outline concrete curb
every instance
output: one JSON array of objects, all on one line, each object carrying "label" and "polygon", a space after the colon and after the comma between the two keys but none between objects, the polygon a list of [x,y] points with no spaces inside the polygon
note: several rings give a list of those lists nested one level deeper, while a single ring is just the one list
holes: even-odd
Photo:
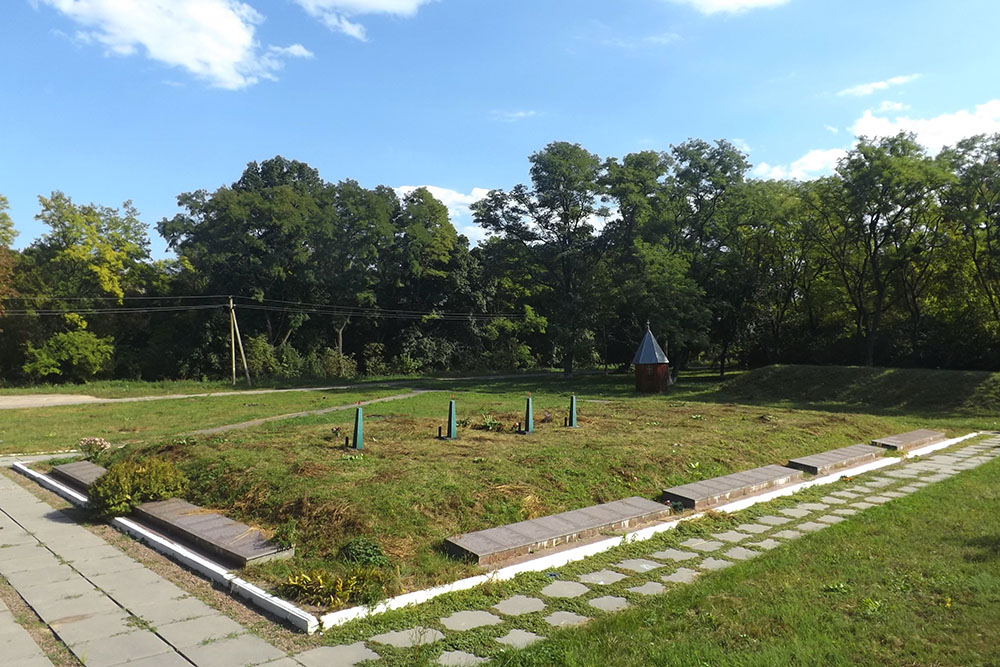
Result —
[{"label": "concrete curb", "polygon": [[[287,622],[296,628],[309,634],[316,632],[320,626],[319,620],[313,615],[280,598],[273,595],[233,574],[224,567],[179,544],[152,532],[131,519],[120,517],[109,522],[113,527],[166,556],[181,565],[211,580],[233,595],[245,599],[253,605]],[[87,497],[47,476],[32,470],[19,462],[12,465],[13,469],[79,507],[86,507],[88,503]]]},{"label": "concrete curb", "polygon": [[[700,512],[683,518],[654,525],[628,533],[539,558],[494,570],[486,574],[463,579],[437,587],[409,593],[386,600],[372,607],[355,607],[329,613],[319,618],[323,630],[349,622],[413,604],[423,603],[444,594],[469,589],[486,582],[508,580],[523,572],[536,572],[559,567],[608,550],[625,542],[642,541],[675,528],[681,523],[702,517],[704,513]],[[805,481],[766,493],[712,508],[716,512],[733,512],[742,510],[757,504],[793,494],[800,490],[834,483],[844,476],[851,476],[899,464],[906,458],[928,454],[983,434],[974,432],[963,436],[943,441],[912,450],[901,457],[884,457],[869,463]]]}]

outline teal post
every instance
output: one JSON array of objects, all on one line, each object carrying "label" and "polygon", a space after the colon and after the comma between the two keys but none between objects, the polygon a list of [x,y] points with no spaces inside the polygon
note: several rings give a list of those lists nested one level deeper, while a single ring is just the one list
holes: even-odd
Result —
[{"label": "teal post", "polygon": [[448,427],[446,439],[457,439],[457,430],[456,409],[455,400],[450,400],[449,405]]},{"label": "teal post", "polygon": [[533,419],[532,398],[528,397],[526,400],[526,407],[525,422],[523,428],[523,433],[528,434],[534,432]]},{"label": "teal post", "polygon": [[571,395],[570,410],[568,425],[570,427],[575,428],[578,426],[577,421],[577,403],[575,395]]},{"label": "teal post", "polygon": [[353,448],[357,450],[363,450],[363,408],[359,406],[356,410],[353,438]]}]

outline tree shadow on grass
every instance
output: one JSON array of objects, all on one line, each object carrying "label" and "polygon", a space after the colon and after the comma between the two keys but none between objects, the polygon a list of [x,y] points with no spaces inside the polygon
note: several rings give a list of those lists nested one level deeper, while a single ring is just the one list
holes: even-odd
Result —
[{"label": "tree shadow on grass", "polygon": [[966,560],[971,562],[984,563],[1000,559],[1000,535],[984,535],[964,541],[965,546],[972,548],[974,551],[965,555]]}]

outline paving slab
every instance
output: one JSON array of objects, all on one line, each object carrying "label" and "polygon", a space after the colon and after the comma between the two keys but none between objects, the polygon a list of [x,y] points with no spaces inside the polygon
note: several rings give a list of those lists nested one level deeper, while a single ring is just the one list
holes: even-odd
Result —
[{"label": "paving slab", "polygon": [[884,437],[872,440],[872,445],[883,447],[890,450],[899,451],[908,451],[915,448],[945,439],[945,433],[926,429],[919,429],[913,431]]},{"label": "paving slab", "polygon": [[379,660],[381,656],[366,646],[363,641],[341,646],[321,646],[295,656],[295,660],[306,667],[330,667],[334,665],[346,667],[351,667],[366,660]]},{"label": "paving slab", "polygon": [[789,523],[792,519],[785,517],[780,517],[772,515],[767,515],[758,517],[757,522],[771,526],[783,525]]},{"label": "paving slab", "polygon": [[826,496],[820,499],[821,502],[830,505],[837,505],[846,503],[847,499],[836,496],[830,495],[831,496]]},{"label": "paving slab", "polygon": [[702,561],[699,565],[701,568],[709,570],[719,570],[731,566],[733,562],[709,557]]},{"label": "paving slab", "polygon": [[698,510],[704,509],[794,483],[801,480],[803,476],[803,471],[776,465],[770,465],[750,470],[683,485],[664,490],[662,498],[666,503],[681,502],[686,508]]},{"label": "paving slab", "polygon": [[662,593],[666,590],[664,586],[656,582],[648,582],[642,585],[629,588],[627,590],[633,593],[643,595],[653,595]]},{"label": "paving slab", "polygon": [[773,534],[772,537],[781,539],[786,540],[796,539],[802,536],[802,533],[795,530],[788,529],[784,529]]},{"label": "paving slab", "polygon": [[794,518],[802,518],[809,515],[811,513],[810,510],[799,507],[795,507],[791,508],[785,508],[779,510],[781,513]]},{"label": "paving slab", "polygon": [[739,542],[750,537],[750,534],[730,530],[720,533],[716,533],[712,535],[715,539],[725,541],[723,542],[735,543]]},{"label": "paving slab", "polygon": [[875,506],[875,504],[869,502],[863,501],[859,501],[851,504],[851,507],[859,509],[865,509],[870,508]]},{"label": "paving slab", "polygon": [[725,552],[722,555],[729,559],[738,560],[746,560],[758,556],[760,553],[738,546]]},{"label": "paving slab", "polygon": [[262,639],[248,634],[237,637],[225,639],[181,649],[183,655],[197,665],[204,665],[214,667],[243,667],[285,657],[285,653]]},{"label": "paving slab", "polygon": [[816,518],[816,521],[819,522],[829,524],[836,524],[841,522],[846,519],[842,516],[834,515],[833,513],[828,515],[824,515]]},{"label": "paving slab", "polygon": [[445,626],[448,630],[457,631],[464,631],[480,627],[496,625],[502,623],[502,619],[486,611],[477,610],[475,611],[458,611],[440,620],[441,624]]},{"label": "paving slab", "polygon": [[152,632],[137,630],[129,633],[80,643],[70,646],[70,651],[88,667],[106,667],[174,651],[169,645]]},{"label": "paving slab", "polygon": [[190,619],[211,616],[217,614],[215,610],[196,598],[189,597],[183,599],[166,602],[155,601],[149,604],[137,605],[128,608],[131,612],[157,626]]},{"label": "paving slab", "polygon": [[548,624],[557,627],[569,627],[583,624],[591,620],[590,618],[566,611],[557,611],[544,618]]},{"label": "paving slab", "polygon": [[747,543],[746,546],[751,547],[757,548],[765,550],[769,550],[774,548],[780,546],[781,543],[776,540],[769,538],[756,542]]},{"label": "paving slab", "polygon": [[443,634],[437,630],[416,626],[416,627],[406,630],[383,633],[372,637],[370,640],[377,643],[388,644],[400,648],[408,648],[413,646],[430,644],[444,638]]},{"label": "paving slab", "polygon": [[589,592],[589,588],[583,584],[571,581],[555,581],[544,588],[540,591],[542,595],[549,597],[564,598],[574,598]]},{"label": "paving slab", "polygon": [[823,523],[819,523],[811,521],[807,521],[796,525],[794,529],[801,531],[812,532],[820,530],[827,527],[827,525]]},{"label": "paving slab", "polygon": [[896,483],[898,481],[890,478],[876,478],[866,482],[866,483],[863,485],[872,489],[882,488]]},{"label": "paving slab", "polygon": [[611,570],[605,569],[581,575],[578,579],[581,582],[587,584],[594,584],[607,585],[617,583],[628,576]]},{"label": "paving slab", "polygon": [[125,611],[120,609],[109,613],[97,614],[87,614],[75,617],[68,617],[50,624],[51,630],[66,644],[70,646],[102,638],[133,632],[136,628],[128,623],[129,616]]},{"label": "paving slab", "polygon": [[597,609],[608,612],[615,612],[630,606],[628,602],[625,598],[614,596],[603,596],[588,601],[588,605]]},{"label": "paving slab", "polygon": [[689,583],[695,580],[699,574],[698,571],[685,567],[681,567],[673,573],[669,575],[662,576],[661,581],[672,583]]},{"label": "paving slab", "polygon": [[233,636],[244,634],[246,630],[239,624],[227,617],[218,614],[179,622],[156,626],[156,632],[174,646],[182,649],[199,644],[212,642]]},{"label": "paving slab", "polygon": [[771,526],[764,525],[757,523],[744,523],[737,526],[735,530],[745,533],[759,534],[771,530]]},{"label": "paving slab", "polygon": [[484,565],[500,562],[563,544],[580,540],[608,531],[614,531],[657,520],[670,515],[670,507],[638,496],[603,504],[489,529],[452,536],[445,541],[446,550],[457,556]]},{"label": "paving slab", "polygon": [[832,496],[837,496],[843,498],[850,499],[858,497],[860,494],[854,491],[848,490],[839,490],[831,493]]},{"label": "paving slab", "polygon": [[643,573],[664,567],[662,563],[657,562],[646,559],[638,558],[640,559],[628,559],[615,564],[614,567],[639,573]]},{"label": "paving slab", "polygon": [[866,502],[877,504],[883,504],[893,499],[884,495],[874,495],[866,498]]},{"label": "paving slab", "polygon": [[825,475],[841,469],[857,466],[881,458],[884,454],[884,450],[877,446],[858,444],[816,454],[793,459],[788,462],[788,467],[801,470],[812,475]]},{"label": "paving slab", "polygon": [[825,504],[817,502],[808,502],[804,503],[800,503],[798,506],[799,508],[812,511],[817,511],[829,509],[829,506]]},{"label": "paving slab", "polygon": [[667,549],[650,554],[650,556],[661,560],[683,561],[698,557],[696,553],[669,548]]},{"label": "paving slab", "polygon": [[43,568],[39,570],[30,570],[7,573],[6,578],[12,587],[18,590],[25,590],[42,586],[46,586],[79,578],[79,574],[68,565],[60,564],[55,566]]},{"label": "paving slab", "polygon": [[496,638],[495,641],[504,645],[519,649],[524,648],[545,638],[539,635],[520,629],[513,629],[502,637]]},{"label": "paving slab", "polygon": [[891,498],[895,499],[896,498],[901,498],[906,496],[907,494],[902,492],[896,491],[884,491],[881,495]]},{"label": "paving slab", "polygon": [[537,598],[520,595],[515,595],[494,605],[493,608],[506,615],[515,616],[540,611],[545,608],[545,603],[541,600]]},{"label": "paving slab", "polygon": [[703,552],[708,552],[715,551],[724,546],[723,542],[706,540],[699,538],[691,538],[680,543],[681,546]]},{"label": "paving slab", "polygon": [[212,554],[242,566],[252,562],[257,563],[275,559],[289,558],[294,555],[294,549],[284,548],[267,539],[261,531],[214,512],[209,511],[177,498],[167,500],[144,503],[135,508],[134,514],[138,519],[172,535],[194,543]]},{"label": "paving slab", "polygon": [[487,662],[487,659],[479,657],[469,653],[461,651],[446,651],[441,654],[436,661],[437,664],[453,667],[464,667],[481,664]]},{"label": "paving slab", "polygon": [[852,516],[858,513],[858,509],[844,508],[840,508],[833,510],[833,514],[844,516]]}]

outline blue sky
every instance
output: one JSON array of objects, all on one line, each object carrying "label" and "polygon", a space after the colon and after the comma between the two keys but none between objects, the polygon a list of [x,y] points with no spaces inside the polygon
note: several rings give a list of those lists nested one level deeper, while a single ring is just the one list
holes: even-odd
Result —
[{"label": "blue sky", "polygon": [[[366,186],[429,186],[453,211],[455,226],[475,240],[481,237],[464,207],[491,188],[507,188],[527,179],[527,156],[555,139],[576,142],[604,157],[648,149],[663,150],[688,138],[729,139],[748,152],[758,178],[811,178],[828,172],[856,136],[913,131],[933,152],[970,134],[1000,132],[999,4],[992,0],[503,0],[15,0],[6,0],[0,28],[0,191],[9,198],[20,248],[41,234],[36,196],[60,189],[79,202],[116,206],[131,198],[149,226],[175,213],[178,193],[235,182],[247,162],[279,155],[308,162],[329,182],[351,177]],[[165,256],[165,243],[152,231],[154,256]]]}]

